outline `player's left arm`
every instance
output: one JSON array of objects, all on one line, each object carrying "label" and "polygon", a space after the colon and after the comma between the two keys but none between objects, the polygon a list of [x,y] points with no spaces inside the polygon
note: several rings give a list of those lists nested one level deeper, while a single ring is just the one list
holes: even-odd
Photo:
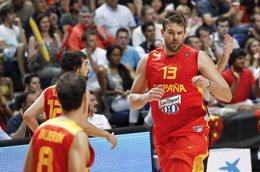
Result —
[{"label": "player's left arm", "polygon": [[89,104],[90,100],[90,94],[88,90],[86,90],[86,106],[84,119],[81,121],[83,121],[81,125],[84,130],[87,134],[87,135],[91,136],[98,137],[106,138],[112,145],[112,149],[114,149],[116,147],[117,143],[117,138],[113,135],[115,134],[110,134],[110,133],[102,129],[98,128],[89,122],[88,121]]},{"label": "player's left arm", "polygon": [[32,138],[31,141],[29,145],[29,148],[27,154],[25,165],[23,171],[24,172],[33,172],[33,168],[34,166],[33,161],[33,157],[32,142]]},{"label": "player's left arm", "polygon": [[232,98],[232,94],[229,86],[223,77],[221,76],[213,62],[210,58],[205,52],[201,51],[200,50],[198,57],[198,68],[202,76],[198,76],[193,78],[193,82],[195,86],[199,87],[201,83],[202,87],[202,88],[206,88],[218,99],[226,102],[230,102]]}]

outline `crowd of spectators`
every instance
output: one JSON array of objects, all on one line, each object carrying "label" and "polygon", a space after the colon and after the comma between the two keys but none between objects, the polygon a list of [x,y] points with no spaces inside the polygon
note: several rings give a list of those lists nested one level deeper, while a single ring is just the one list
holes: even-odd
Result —
[{"label": "crowd of spectators", "polygon": [[[31,135],[22,119],[23,113],[36,98],[43,89],[55,83],[55,80],[60,73],[59,57],[64,50],[77,50],[86,53],[90,64],[90,70],[86,87],[91,91],[92,99],[91,103],[92,110],[90,119],[94,124],[101,122],[97,119],[103,119],[106,124],[97,124],[107,129],[111,127],[105,119],[94,114],[103,114],[108,118],[114,113],[129,111],[129,124],[134,125],[142,123],[143,112],[148,112],[150,107],[137,111],[131,110],[127,99],[135,74],[135,70],[140,59],[145,54],[164,44],[160,31],[162,27],[161,20],[167,10],[173,10],[183,15],[187,22],[185,43],[195,49],[205,51],[213,61],[217,64],[223,56],[225,44],[225,35],[230,34],[233,38],[233,51],[229,57],[225,57],[226,64],[219,69],[231,88],[233,96],[231,103],[220,102],[210,95],[208,104],[210,112],[215,115],[224,115],[228,112],[235,112],[241,110],[254,110],[259,108],[258,103],[260,99],[259,79],[260,75],[260,0],[254,0],[129,0],[125,1],[115,0],[0,0],[0,118],[0,138],[17,138]],[[30,18],[34,19],[43,40],[43,45],[36,39],[29,22]],[[47,62],[41,50],[44,45],[51,59]],[[18,76],[10,75],[11,66],[14,65],[18,72]],[[22,83],[22,88],[18,88],[19,79]],[[44,119],[39,119],[40,123]]]}]

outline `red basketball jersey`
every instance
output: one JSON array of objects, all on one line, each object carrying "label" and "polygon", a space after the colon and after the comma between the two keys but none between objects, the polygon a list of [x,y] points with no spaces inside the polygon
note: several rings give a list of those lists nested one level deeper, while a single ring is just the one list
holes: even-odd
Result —
[{"label": "red basketball jersey", "polygon": [[[79,132],[84,130],[75,122],[71,120],[66,120],[58,118],[54,118],[49,120],[41,125],[35,132],[33,136],[33,146],[34,168],[34,172],[39,171],[46,172],[50,171],[61,172],[68,172],[68,153],[72,142],[75,136]],[[94,152],[90,145],[90,160],[88,164],[93,163],[94,159]]]},{"label": "red basketball jersey", "polygon": [[187,46],[184,44],[177,54],[172,57],[166,55],[162,47],[150,52],[146,66],[146,75],[148,87],[150,89],[159,85],[166,92],[158,103],[155,101],[151,102],[152,114],[154,121],[154,135],[158,138],[162,138],[171,135],[183,135],[195,133],[208,133],[206,108],[204,104],[203,93],[202,89],[199,89],[194,86],[192,82],[192,77],[199,75],[198,67],[197,63],[198,59],[198,51]]},{"label": "red basketball jersey", "polygon": [[56,86],[57,85],[54,85],[47,88],[44,93],[45,103],[44,101],[45,108],[46,120],[54,118],[60,116],[62,112],[62,108],[59,101],[57,97]]}]

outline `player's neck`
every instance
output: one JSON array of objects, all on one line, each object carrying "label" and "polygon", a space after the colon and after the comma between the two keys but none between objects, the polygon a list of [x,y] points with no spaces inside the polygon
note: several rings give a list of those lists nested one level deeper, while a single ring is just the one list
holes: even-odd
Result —
[{"label": "player's neck", "polygon": [[63,113],[61,117],[63,119],[67,119],[72,120],[78,123],[79,124],[81,123],[82,119],[82,113],[83,115],[82,109],[76,109],[78,110],[64,111],[63,112]]}]

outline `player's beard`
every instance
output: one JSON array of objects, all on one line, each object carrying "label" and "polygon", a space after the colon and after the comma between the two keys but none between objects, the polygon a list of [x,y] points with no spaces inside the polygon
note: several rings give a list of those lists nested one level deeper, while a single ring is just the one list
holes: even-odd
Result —
[{"label": "player's beard", "polygon": [[173,52],[171,53],[175,54],[179,51],[183,44],[183,42],[179,42],[179,44],[175,47],[174,48],[171,44],[171,41],[170,43],[166,42],[165,43],[165,47],[166,47],[168,51]]}]

